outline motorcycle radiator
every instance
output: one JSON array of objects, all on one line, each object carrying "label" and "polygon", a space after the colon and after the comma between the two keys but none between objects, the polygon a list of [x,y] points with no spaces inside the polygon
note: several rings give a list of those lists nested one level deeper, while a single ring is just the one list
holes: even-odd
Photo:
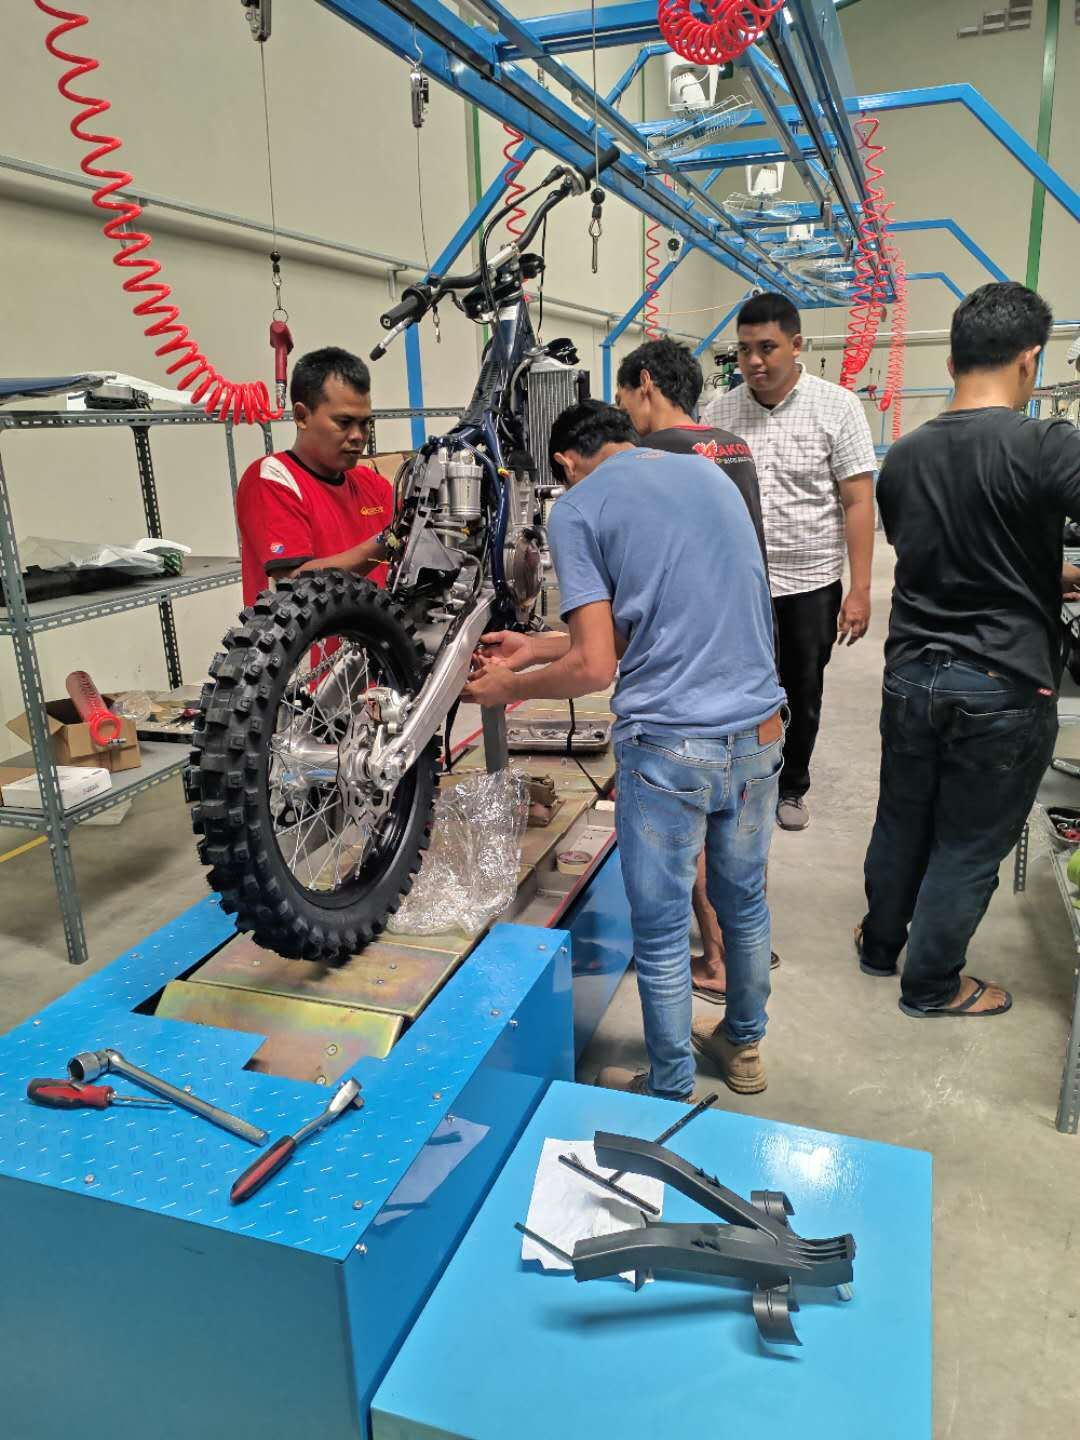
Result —
[{"label": "motorcycle radiator", "polygon": [[553,475],[547,456],[548,442],[555,419],[564,410],[587,396],[589,380],[588,372],[549,358],[537,362],[529,371],[526,384],[526,415],[530,449],[536,464],[536,484],[540,492],[561,486],[563,481]]}]

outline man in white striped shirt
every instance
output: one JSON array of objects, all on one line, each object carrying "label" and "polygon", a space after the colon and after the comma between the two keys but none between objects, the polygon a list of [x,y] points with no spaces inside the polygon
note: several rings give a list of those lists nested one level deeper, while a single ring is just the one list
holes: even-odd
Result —
[{"label": "man in white striped shirt", "polygon": [[[785,296],[764,293],[746,302],[737,318],[739,364],[746,383],[713,399],[701,412],[705,423],[739,434],[750,446],[758,472],[771,587],[777,619],[779,672],[791,712],[785,747],[777,820],[784,829],[803,830],[810,821],[805,796],[810,787],[810,762],[820,722],[824,673],[837,635],[849,645],[866,633],[870,615],[870,586],[874,531],[873,473],[877,465],[870,429],[860,401],[853,393],[811,374],[801,363],[800,313]],[[841,584],[846,547],[851,584],[845,596]]]}]

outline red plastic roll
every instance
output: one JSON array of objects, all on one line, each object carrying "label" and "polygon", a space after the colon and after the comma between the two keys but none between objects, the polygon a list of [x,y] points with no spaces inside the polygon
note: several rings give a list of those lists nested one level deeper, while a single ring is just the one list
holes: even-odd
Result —
[{"label": "red plastic roll", "polygon": [[120,718],[107,708],[105,702],[91,676],[85,670],[75,670],[66,677],[66,688],[81,718],[87,723],[93,743],[103,748],[119,742],[121,737],[122,723]]}]

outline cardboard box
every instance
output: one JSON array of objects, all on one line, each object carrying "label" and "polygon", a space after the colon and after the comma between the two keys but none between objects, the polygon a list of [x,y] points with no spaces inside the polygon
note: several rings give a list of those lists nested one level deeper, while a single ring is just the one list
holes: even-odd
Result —
[{"label": "cardboard box", "polygon": [[[111,775],[103,767],[85,767],[57,766],[57,775],[63,807],[67,810],[95,796],[111,789]],[[7,807],[26,810],[39,810],[43,808],[37,771],[31,771],[20,778],[0,783],[0,798]]]},{"label": "cardboard box", "polygon": [[[141,760],[135,722],[121,717],[120,744],[103,748],[95,746],[90,736],[89,726],[82,721],[73,702],[67,698],[46,702],[46,718],[54,760],[59,765],[79,767],[102,767],[113,773],[140,767]],[[8,722],[8,728],[28,744],[30,740],[30,726],[25,712]],[[106,705],[111,703],[111,696],[104,697]]]},{"label": "cardboard box", "polygon": [[361,463],[367,465],[385,478],[392,484],[402,463],[411,457],[416,452],[389,452],[372,456],[364,457]]},{"label": "cardboard box", "polygon": [[36,773],[32,767],[6,766],[0,766],[0,805],[3,805],[3,791],[5,787]]}]

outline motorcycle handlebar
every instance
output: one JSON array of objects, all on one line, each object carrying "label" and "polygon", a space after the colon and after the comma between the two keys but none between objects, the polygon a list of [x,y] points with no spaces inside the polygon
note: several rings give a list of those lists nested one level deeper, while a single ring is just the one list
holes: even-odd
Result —
[{"label": "motorcycle handlebar", "polygon": [[402,321],[418,319],[429,308],[431,299],[431,288],[427,286],[409,286],[402,293],[401,301],[379,317],[383,329],[391,330]]}]

